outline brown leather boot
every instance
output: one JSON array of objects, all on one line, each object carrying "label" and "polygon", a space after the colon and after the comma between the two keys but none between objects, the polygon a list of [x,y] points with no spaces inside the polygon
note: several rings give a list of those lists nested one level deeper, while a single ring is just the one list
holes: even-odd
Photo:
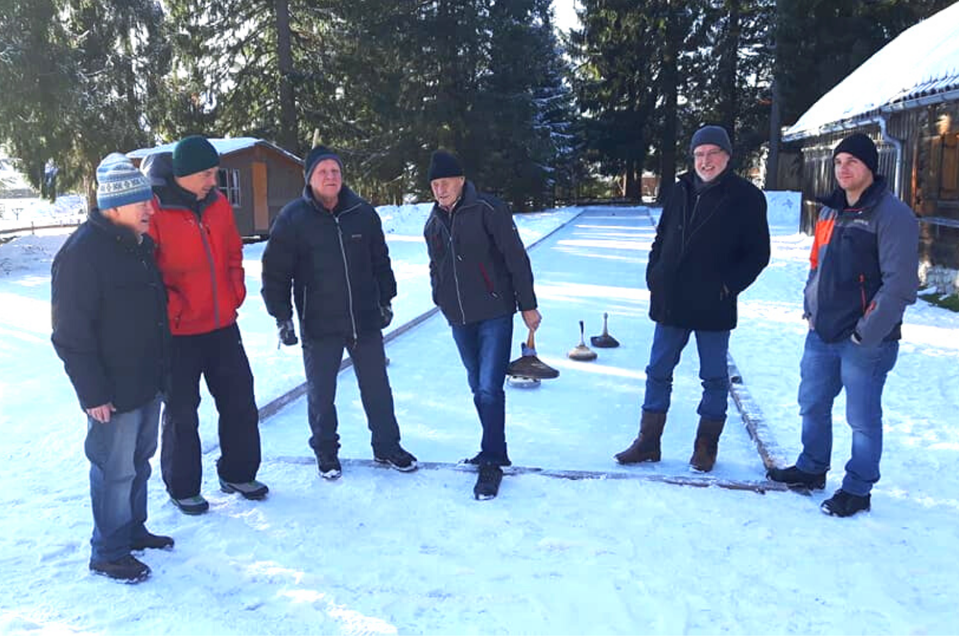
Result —
[{"label": "brown leather boot", "polygon": [[666,413],[655,413],[643,411],[639,435],[627,449],[615,455],[615,460],[621,464],[628,464],[644,462],[659,462],[661,457],[660,440],[666,421]]},{"label": "brown leather boot", "polygon": [[718,453],[718,442],[724,427],[725,420],[708,420],[701,417],[694,445],[694,452],[689,461],[690,465],[694,470],[702,472],[709,472],[713,469]]}]

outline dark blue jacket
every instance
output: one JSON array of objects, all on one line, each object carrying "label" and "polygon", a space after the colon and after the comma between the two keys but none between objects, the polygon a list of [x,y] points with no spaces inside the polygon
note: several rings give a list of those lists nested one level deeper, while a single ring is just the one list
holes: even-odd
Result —
[{"label": "dark blue jacket", "polygon": [[311,189],[307,185],[302,196],[286,205],[275,220],[262,259],[262,294],[268,313],[279,320],[292,318],[291,290],[304,337],[314,339],[324,336],[338,335],[355,338],[357,334],[381,329],[381,309],[396,296],[397,288],[379,215],[373,207],[347,187],[342,186],[336,208],[330,212],[313,198]]},{"label": "dark blue jacket", "polygon": [[848,206],[844,191],[838,188],[829,196],[820,200],[823,204],[816,225],[814,242],[810,256],[810,270],[804,294],[805,315],[818,335],[826,342],[837,342],[848,339],[855,331],[864,345],[874,345],[886,340],[895,340],[901,337],[901,322],[906,306],[915,302],[918,288],[918,222],[914,213],[889,190],[883,177],[879,177],[861,196],[855,207]]},{"label": "dark blue jacket", "polygon": [[518,310],[531,310],[537,307],[530,262],[508,207],[495,197],[478,193],[472,183],[467,180],[460,200],[449,214],[435,204],[423,230],[430,259],[429,267],[434,303],[440,307],[450,324],[461,325],[513,314]]},{"label": "dark blue jacket", "polygon": [[165,289],[154,260],[155,245],[150,237],[145,235],[140,243],[131,230],[115,225],[94,208],[87,219],[67,240],[56,255],[52,267],[52,342],[77,393],[81,406],[85,409],[112,403],[119,413],[142,407],[166,387],[170,335],[167,321]]}]

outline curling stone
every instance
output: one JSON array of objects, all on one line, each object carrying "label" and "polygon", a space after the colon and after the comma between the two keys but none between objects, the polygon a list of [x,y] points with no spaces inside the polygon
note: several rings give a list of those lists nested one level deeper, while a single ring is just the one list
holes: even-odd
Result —
[{"label": "curling stone", "polygon": [[559,376],[559,371],[543,363],[536,355],[534,335],[530,330],[527,341],[521,344],[521,357],[511,362],[507,368],[507,384],[519,388],[538,388],[542,379],[553,379]]},{"label": "curling stone", "polygon": [[619,347],[620,343],[608,333],[608,313],[604,313],[603,333],[600,336],[591,336],[591,343],[594,347],[601,348],[612,348]]},{"label": "curling stone", "polygon": [[594,360],[598,357],[596,352],[595,352],[586,345],[584,341],[584,323],[581,319],[579,322],[581,334],[581,339],[579,344],[571,350],[569,351],[567,355],[570,359],[580,361],[590,361]]}]

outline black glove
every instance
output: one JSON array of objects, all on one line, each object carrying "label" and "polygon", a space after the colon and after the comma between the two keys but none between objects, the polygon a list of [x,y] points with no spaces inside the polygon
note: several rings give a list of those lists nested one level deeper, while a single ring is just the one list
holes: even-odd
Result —
[{"label": "black glove", "polygon": [[298,340],[294,328],[293,320],[291,319],[282,320],[278,319],[277,324],[279,339],[280,343],[287,346],[292,346],[298,344]]},{"label": "black glove", "polygon": [[394,314],[392,308],[390,303],[380,306],[381,322],[380,329],[384,329],[390,325],[393,319]]}]

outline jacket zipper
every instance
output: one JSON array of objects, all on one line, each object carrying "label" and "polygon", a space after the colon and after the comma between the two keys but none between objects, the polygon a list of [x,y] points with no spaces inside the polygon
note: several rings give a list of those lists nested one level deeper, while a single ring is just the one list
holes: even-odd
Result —
[{"label": "jacket zipper", "polygon": [[466,317],[462,299],[456,264],[462,258],[455,252],[455,245],[453,239],[453,231],[455,227],[456,216],[451,209],[451,221],[449,231],[448,229],[450,251],[453,256],[453,272],[455,285],[457,294],[457,298],[462,317],[462,323],[466,325]]},{"label": "jacket zipper", "polygon": [[867,307],[867,302],[865,286],[865,275],[860,273],[859,278],[863,315],[867,314],[866,313]]},{"label": "jacket zipper", "polygon": [[212,253],[206,233],[207,229],[203,224],[202,220],[198,218],[197,223],[201,238],[206,254],[210,268],[212,283],[215,327],[220,328],[221,323],[219,311],[218,298],[218,291],[217,286],[215,265],[213,261]]},{"label": "jacket zipper", "polygon": [[[338,237],[342,258],[344,265],[344,271],[348,295],[348,306],[350,315],[352,330],[352,337],[354,344],[358,338],[353,303],[349,265],[345,249],[342,230],[338,216],[333,214],[333,219],[337,227]],[[358,204],[340,213],[342,215],[357,209]]]}]

